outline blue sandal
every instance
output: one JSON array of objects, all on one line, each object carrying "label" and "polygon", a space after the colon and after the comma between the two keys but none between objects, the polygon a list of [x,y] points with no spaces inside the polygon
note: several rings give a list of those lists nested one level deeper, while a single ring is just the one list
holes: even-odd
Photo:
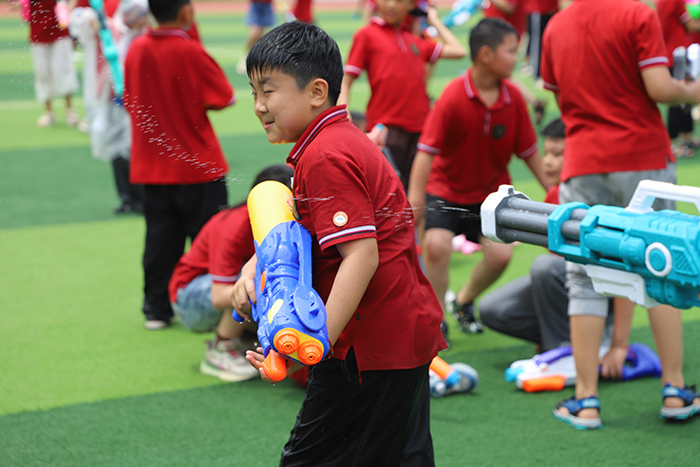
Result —
[{"label": "blue sandal", "polygon": [[[581,399],[576,399],[575,395],[570,398],[562,401],[557,404],[553,412],[553,416],[558,420],[568,423],[572,427],[581,430],[602,429],[603,427],[600,417],[593,419],[585,418],[581,418],[577,416],[582,409],[597,409],[600,414],[601,407],[599,397],[593,396]],[[562,408],[567,409],[569,413],[564,413],[558,410]]]},{"label": "blue sandal", "polygon": [[700,413],[700,402],[695,403],[696,399],[700,398],[696,391],[696,385],[680,388],[674,387],[667,383],[662,390],[662,400],[671,397],[677,397],[684,401],[684,407],[678,408],[674,408],[662,407],[660,414],[660,418],[664,419],[681,420],[685,420],[695,415]]}]

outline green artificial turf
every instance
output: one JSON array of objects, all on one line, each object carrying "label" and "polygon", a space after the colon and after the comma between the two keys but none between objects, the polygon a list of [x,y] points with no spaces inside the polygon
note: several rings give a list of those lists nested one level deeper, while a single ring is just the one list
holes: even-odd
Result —
[{"label": "green artificial turf", "polygon": [[[91,158],[87,136],[62,125],[62,104],[57,102],[58,126],[39,130],[34,123],[42,108],[33,99],[31,64],[26,42],[26,27],[13,18],[0,19],[0,213],[0,466],[268,466],[277,462],[304,393],[289,380],[272,387],[260,381],[226,384],[197,372],[207,334],[192,334],[177,324],[165,332],[145,332],[141,312],[144,221],[140,216],[117,216],[112,211],[117,202],[109,164]],[[661,404],[659,380],[600,384],[605,430],[581,433],[551,419],[552,406],[572,392],[525,394],[503,380],[503,371],[512,361],[533,356],[533,346],[486,329],[482,336],[460,334],[451,317],[451,348],[441,354],[449,362],[465,362],[477,368],[481,381],[474,393],[432,400],[432,429],[438,466],[578,466],[583,465],[696,466],[698,419],[685,424],[665,423],[656,418]],[[210,114],[230,166],[227,182],[231,203],[243,199],[255,174],[268,164],[283,163],[291,145],[269,146],[253,112],[247,79],[233,71],[241,54],[245,28],[241,14],[209,14],[198,16],[205,44],[224,68],[236,90],[238,103],[232,108]],[[686,359],[684,368],[689,382],[699,382],[700,309],[684,310]],[[346,11],[318,12],[318,21],[338,42],[344,57],[359,22]],[[528,272],[532,259],[545,250],[520,244],[507,271],[494,287]],[[468,60],[439,62],[430,81],[430,94],[438,97],[443,86],[469,65]],[[521,161],[510,164],[515,187],[537,201],[544,194]],[[449,287],[456,289],[466,280],[481,255],[453,255]],[[699,158],[679,161],[679,184],[697,185],[700,176]],[[636,312],[632,340],[653,344],[644,311]],[[353,85],[352,109],[362,110],[370,94],[364,76]],[[545,122],[558,115],[551,94],[534,88],[531,78],[519,77],[548,103]],[[455,31],[465,44],[469,25]],[[697,213],[692,206],[683,205],[680,209]]]}]

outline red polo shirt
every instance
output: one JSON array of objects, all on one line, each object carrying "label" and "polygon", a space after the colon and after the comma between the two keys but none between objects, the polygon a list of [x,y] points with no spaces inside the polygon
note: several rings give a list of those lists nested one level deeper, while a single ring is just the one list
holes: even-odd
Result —
[{"label": "red polo shirt", "polygon": [[559,11],[559,0],[525,0],[523,7],[526,14],[533,13],[552,14]]},{"label": "red polo shirt", "polygon": [[519,37],[521,37],[525,30],[526,22],[525,24],[526,19],[525,10],[522,0],[519,1],[515,0],[509,0],[509,3],[515,6],[515,11],[511,14],[507,14],[496,8],[493,4],[489,2],[489,6],[484,10],[484,16],[487,18],[500,18],[511,24],[516,30]]},{"label": "red polo shirt", "polygon": [[61,38],[69,36],[68,30],[60,28],[55,12],[56,0],[33,0],[30,2],[30,36],[29,41],[32,43],[50,44]]},{"label": "red polo shirt", "polygon": [[203,227],[195,239],[189,251],[182,256],[174,269],[169,285],[169,296],[172,303],[177,301],[177,291],[185,286],[198,276],[209,273],[214,283],[233,284],[238,279],[241,268],[255,254],[252,230],[246,205],[240,207],[224,210],[213,216]]},{"label": "red polo shirt", "polygon": [[355,32],[349,56],[344,69],[345,73],[358,76],[366,69],[371,91],[371,96],[367,106],[366,117],[368,132],[378,123],[399,127],[409,132],[416,133],[420,132],[430,106],[426,88],[426,63],[434,63],[439,59],[442,49],[442,44],[424,39],[402,28],[394,28],[381,18],[373,17],[368,25]]},{"label": "red polo shirt", "polygon": [[233,90],[221,68],[207,53],[199,42],[191,39],[185,31],[178,29],[153,29],[135,39],[128,52],[125,64],[125,81],[124,102],[132,120],[131,182],[139,184],[189,184],[209,182],[223,177],[229,168],[207,115],[207,110],[224,108],[235,103]]},{"label": "red polo shirt", "polygon": [[669,65],[658,16],[650,7],[636,0],[577,0],[550,20],[544,34],[541,70],[545,88],[559,93],[563,121],[566,126],[566,143],[561,180],[589,174],[663,169],[672,157],[669,137],[656,104],[647,94],[640,73],[643,68]]},{"label": "red polo shirt", "polygon": [[360,238],[377,238],[380,263],[355,313],[334,346],[334,357],[344,359],[350,347],[354,348],[360,371],[414,368],[428,363],[446,345],[439,328],[443,313],[430,284],[420,269],[416,247],[413,214],[401,184],[393,169],[375,145],[347,119],[345,106],[337,106],[323,113],[310,125],[294,147],[287,161],[295,166],[294,193],[301,224],[309,230],[313,238],[313,284],[323,300],[327,300],[342,259],[335,245]]},{"label": "red polo shirt", "polygon": [[418,149],[434,155],[431,171],[426,188],[426,192],[454,203],[464,205],[481,203],[491,193],[497,190],[500,184],[511,184],[508,164],[513,154],[524,159],[537,152],[537,137],[531,122],[526,104],[521,94],[514,85],[507,80],[502,81],[499,99],[490,109],[482,101],[472,81],[471,67],[464,75],[455,79],[447,85],[429,115],[418,143]]},{"label": "red polo shirt", "polygon": [[673,50],[678,47],[686,47],[691,44],[689,34],[684,25],[690,20],[690,16],[685,6],[685,0],[658,0],[656,7],[661,23],[664,40],[666,45],[669,62],[673,63]]}]

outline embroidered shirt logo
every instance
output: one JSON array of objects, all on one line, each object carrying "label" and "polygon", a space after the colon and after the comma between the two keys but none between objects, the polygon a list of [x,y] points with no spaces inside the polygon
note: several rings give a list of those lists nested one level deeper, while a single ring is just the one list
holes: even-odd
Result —
[{"label": "embroidered shirt logo", "polygon": [[411,49],[414,54],[415,55],[419,55],[420,53],[416,45],[417,44],[411,44]]},{"label": "embroidered shirt logo", "polygon": [[341,227],[348,223],[348,217],[346,213],[342,211],[339,211],[334,214],[333,218],[333,222],[337,227]]}]

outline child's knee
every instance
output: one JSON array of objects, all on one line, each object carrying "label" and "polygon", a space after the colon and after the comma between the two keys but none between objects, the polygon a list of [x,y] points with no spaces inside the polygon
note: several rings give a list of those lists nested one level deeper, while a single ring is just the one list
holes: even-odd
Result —
[{"label": "child's knee", "polygon": [[430,261],[435,262],[443,262],[448,261],[452,251],[451,240],[452,239],[442,233],[431,230],[427,230],[423,247],[424,252]]}]

